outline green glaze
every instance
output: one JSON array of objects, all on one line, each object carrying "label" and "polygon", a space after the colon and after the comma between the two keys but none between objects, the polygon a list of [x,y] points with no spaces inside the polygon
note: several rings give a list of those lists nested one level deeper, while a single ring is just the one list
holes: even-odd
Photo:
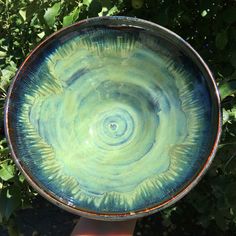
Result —
[{"label": "green glaze", "polygon": [[168,50],[152,35],[134,28],[134,33],[130,30],[106,29],[96,28],[82,34],[77,33],[62,37],[57,41],[47,53],[41,56],[41,61],[37,63],[33,61],[34,67],[29,67],[30,71],[20,93],[22,103],[17,109],[18,118],[17,125],[18,134],[22,137],[21,143],[25,148],[21,155],[24,164],[40,185],[77,208],[98,212],[131,212],[155,205],[167,200],[183,189],[185,185],[203,165],[209,143],[205,142],[206,137],[210,138],[211,132],[210,118],[211,114],[210,96],[202,74],[195,75],[193,64],[185,66],[178,55],[178,47]]}]

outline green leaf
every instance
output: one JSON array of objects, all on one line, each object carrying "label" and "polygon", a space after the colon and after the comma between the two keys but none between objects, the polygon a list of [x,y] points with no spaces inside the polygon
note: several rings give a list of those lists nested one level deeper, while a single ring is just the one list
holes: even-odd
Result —
[{"label": "green leaf", "polygon": [[0,178],[5,181],[7,181],[14,177],[14,166],[12,165],[6,164],[8,163],[4,163],[0,165]]},{"label": "green leaf", "polygon": [[98,14],[98,16],[102,16],[106,15],[106,11],[107,13],[108,11],[107,7],[102,7],[101,13],[100,11]]},{"label": "green leaf", "polygon": [[19,180],[22,184],[25,180],[25,177],[21,174],[19,176]]},{"label": "green leaf", "polygon": [[44,31],[42,32],[37,34],[40,39],[41,39],[45,36],[45,32]]},{"label": "green leaf", "polygon": [[[234,106],[234,107],[228,110],[224,109],[223,110],[223,124],[225,124],[227,122],[231,122],[235,120],[236,122],[236,106]],[[223,144],[219,145],[221,146],[225,145]]]},{"label": "green leaf", "polygon": [[229,121],[229,114],[227,110],[223,109],[223,124],[224,124]]},{"label": "green leaf", "polygon": [[16,70],[17,69],[10,66],[9,66],[1,70],[0,68],[0,90],[1,88],[4,92],[5,91],[9,84],[11,79],[15,74]]},{"label": "green leaf", "polygon": [[8,188],[4,188],[0,193],[0,216],[6,220],[8,220],[12,213],[20,206],[21,202],[21,192],[18,186],[12,186]]},{"label": "green leaf", "polygon": [[236,80],[234,80],[226,82],[219,86],[220,93],[221,97],[222,100],[228,96],[229,96],[236,92]]},{"label": "green leaf", "polygon": [[54,25],[56,18],[58,15],[60,10],[61,4],[62,3],[55,3],[53,6],[47,9],[44,15],[44,18],[49,27],[52,27]]},{"label": "green leaf", "polygon": [[69,16],[65,16],[63,19],[63,27],[65,27],[72,24],[73,20],[73,16],[71,15],[67,15]]},{"label": "green leaf", "polygon": [[23,9],[19,10],[19,13],[25,22],[26,19],[26,10],[21,10]]},{"label": "green leaf", "polygon": [[76,7],[71,13],[63,18],[63,27],[70,25],[75,22],[78,18],[79,17],[80,9],[79,7]]},{"label": "green leaf", "polygon": [[2,58],[6,56],[8,54],[4,51],[0,51],[0,58]]},{"label": "green leaf", "polygon": [[208,14],[206,10],[204,10],[203,12],[202,10],[201,16],[204,17]]},{"label": "green leaf", "polygon": [[113,7],[108,11],[106,15],[109,16],[111,16],[117,14],[119,11],[117,7],[118,6],[115,6]]},{"label": "green leaf", "polygon": [[90,4],[91,4],[92,0],[83,0],[83,4],[87,6],[88,8]]},{"label": "green leaf", "polygon": [[221,31],[221,32],[217,34],[215,40],[215,44],[218,49],[223,50],[226,46],[228,42],[228,38],[227,31]]}]

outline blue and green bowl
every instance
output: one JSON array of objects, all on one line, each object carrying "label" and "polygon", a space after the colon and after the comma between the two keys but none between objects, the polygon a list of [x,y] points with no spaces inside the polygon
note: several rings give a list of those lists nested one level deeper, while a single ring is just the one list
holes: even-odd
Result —
[{"label": "blue and green bowl", "polygon": [[140,217],[156,212],[176,202],[192,189],[206,171],[213,159],[219,139],[221,127],[220,100],[216,85],[208,67],[194,49],[176,34],[158,25],[139,19],[127,17],[103,17],[84,20],[57,32],[41,43],[26,59],[18,71],[10,87],[5,108],[5,126],[6,134],[14,160],[30,184],[46,199],[69,211],[86,217],[105,220],[122,220]]}]

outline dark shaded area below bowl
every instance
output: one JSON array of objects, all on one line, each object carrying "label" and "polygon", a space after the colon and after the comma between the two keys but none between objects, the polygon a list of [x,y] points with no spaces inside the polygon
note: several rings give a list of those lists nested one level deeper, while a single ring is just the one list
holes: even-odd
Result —
[{"label": "dark shaded area below bowl", "polygon": [[[214,220],[209,220],[209,226],[206,228],[194,222],[194,215],[198,214],[195,209],[183,201],[179,205],[181,208],[181,215],[179,215],[179,211],[172,213],[170,219],[166,220],[160,212],[138,220],[136,226],[134,234],[136,236],[157,236],[155,235],[172,236],[178,235],[187,236],[195,236],[199,235],[203,236],[214,235],[226,235],[233,236],[236,229],[232,228],[230,230],[223,232],[217,227]],[[20,236],[69,236],[73,229],[79,217],[62,210],[40,197],[39,196],[33,204],[33,208],[18,211],[16,215],[16,223]],[[6,229],[0,228],[0,236],[9,236]]]}]

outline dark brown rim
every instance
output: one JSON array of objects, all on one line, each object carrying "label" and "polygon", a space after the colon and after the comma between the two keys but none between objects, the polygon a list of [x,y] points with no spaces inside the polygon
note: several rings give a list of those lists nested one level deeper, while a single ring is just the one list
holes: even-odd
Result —
[{"label": "dark brown rim", "polygon": [[[110,17],[96,17],[80,21],[74,24],[64,28],[54,33],[47,38],[38,45],[27,57],[20,67],[10,86],[6,100],[5,104],[4,113],[4,120],[5,132],[7,140],[13,159],[17,166],[24,175],[31,186],[41,195],[54,204],[72,213],[86,217],[94,219],[103,220],[110,220],[119,221],[142,217],[156,212],[161,210],[173,204],[179,200],[183,197],[199,182],[202,177],[206,172],[212,162],[216,152],[220,137],[221,133],[221,127],[222,123],[221,114],[221,105],[219,92],[212,73],[206,64],[197,52],[185,41],[179,36],[173,32],[161,26],[151,22],[137,18],[121,16],[112,16]],[[151,26],[156,29],[172,36],[178,40],[182,44],[186,47],[199,62],[205,70],[205,71],[208,76],[208,78],[212,84],[216,96],[218,108],[218,124],[216,137],[212,148],[209,156],[202,169],[186,187],[171,198],[167,200],[156,206],[133,212],[123,213],[100,213],[85,211],[81,209],[77,208],[66,201],[62,199],[60,199],[54,194],[48,190],[44,190],[40,185],[40,183],[36,183],[33,178],[21,164],[14,150],[12,145],[11,138],[8,121],[8,116],[9,102],[15,82],[17,79],[19,74],[24,68],[24,66],[34,53],[47,42],[56,35],[69,28],[77,26],[91,22],[101,20],[101,19],[105,20],[126,20],[133,23],[138,22]]]}]

